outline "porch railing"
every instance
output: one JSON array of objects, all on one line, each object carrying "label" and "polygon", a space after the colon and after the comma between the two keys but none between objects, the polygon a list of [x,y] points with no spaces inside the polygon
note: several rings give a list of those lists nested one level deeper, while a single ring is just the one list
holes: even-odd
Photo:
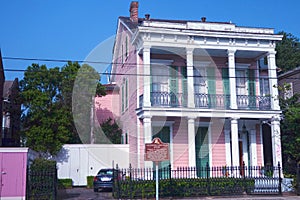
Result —
[{"label": "porch railing", "polygon": [[241,95],[237,95],[237,103],[238,109],[243,109],[260,110],[270,110],[271,108],[271,97],[269,96],[255,96]]},{"label": "porch railing", "polygon": [[[220,94],[207,94],[197,93],[194,95],[195,101],[195,108],[205,108],[212,109],[216,108],[225,109],[230,109],[230,95]],[[151,92],[151,105],[161,107],[187,107],[187,95],[183,95],[182,93],[162,92]],[[261,110],[271,110],[271,96],[257,96],[241,95],[237,95],[237,103],[238,109]],[[139,95],[139,107],[141,108],[143,105],[143,95]]]},{"label": "porch railing", "polygon": [[[281,165],[264,167],[260,166],[247,166],[229,167],[227,166],[211,167],[207,164],[200,167],[179,167],[173,170],[170,165],[167,167],[159,169],[160,193],[161,196],[171,196],[176,197],[225,195],[240,195],[246,192],[248,194],[282,194],[281,185],[282,181],[281,174]],[[155,172],[153,168],[135,169],[130,167],[126,169],[120,169],[116,168],[119,174],[115,180],[113,189],[115,198],[152,198],[155,193]]]},{"label": "porch railing", "polygon": [[151,105],[154,106],[174,107],[186,107],[187,103],[187,96],[183,95],[182,93],[164,92],[151,92]]},{"label": "porch railing", "polygon": [[200,108],[220,108],[229,109],[230,103],[230,95],[220,94],[208,94],[196,93],[195,96],[195,107]]}]

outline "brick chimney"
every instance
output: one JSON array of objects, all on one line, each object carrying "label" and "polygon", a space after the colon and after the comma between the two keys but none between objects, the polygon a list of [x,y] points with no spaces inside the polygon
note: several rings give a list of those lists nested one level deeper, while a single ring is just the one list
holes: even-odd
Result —
[{"label": "brick chimney", "polygon": [[130,20],[135,23],[139,22],[138,21],[138,2],[136,1],[132,1],[130,5],[130,10],[129,8],[130,16]]}]

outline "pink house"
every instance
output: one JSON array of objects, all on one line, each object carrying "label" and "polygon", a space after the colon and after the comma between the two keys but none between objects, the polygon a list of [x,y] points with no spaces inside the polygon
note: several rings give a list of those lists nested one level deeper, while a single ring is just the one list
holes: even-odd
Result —
[{"label": "pink house", "polygon": [[[163,142],[170,143],[170,160],[161,163],[161,167],[170,164],[174,168],[181,166],[205,166],[208,162],[209,166],[240,166],[244,162],[246,166],[253,166],[276,165],[281,162],[280,125],[280,116],[281,112],[277,98],[278,92],[276,87],[277,83],[275,56],[275,43],[281,40],[282,36],[274,34],[274,30],[269,28],[255,28],[238,26],[230,22],[211,22],[204,17],[198,21],[158,19],[151,18],[147,13],[143,19],[138,17],[138,2],[131,2],[130,9],[130,17],[119,17],[113,55],[112,75],[111,79],[120,89],[117,94],[106,96],[113,115],[119,117],[124,135],[127,139],[130,147],[130,162],[133,167],[145,167],[152,166],[152,162],[144,160],[145,143],[150,143],[154,137],[159,137]],[[267,58],[268,64],[262,68],[259,64],[262,58]]]}]

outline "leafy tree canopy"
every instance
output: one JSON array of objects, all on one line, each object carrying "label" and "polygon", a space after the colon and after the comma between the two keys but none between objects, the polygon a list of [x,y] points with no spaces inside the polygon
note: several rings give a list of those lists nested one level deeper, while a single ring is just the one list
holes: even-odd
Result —
[{"label": "leafy tree canopy", "polygon": [[[78,77],[78,71],[83,67],[89,72],[93,72],[95,88],[96,88],[94,95],[105,95],[105,91],[99,82],[100,76],[92,67],[85,65],[81,67],[78,63],[68,62],[68,64],[62,67],[48,68],[44,65],[33,64],[29,66],[24,74],[24,78],[20,82],[20,99],[23,106],[23,111],[21,120],[22,124],[22,129],[24,144],[32,149],[42,153],[54,155],[60,150],[62,145],[66,143],[80,143],[81,141],[74,122],[72,110],[73,98],[72,94],[75,81]],[[87,89],[86,87],[81,90]]]},{"label": "leafy tree canopy", "polygon": [[276,63],[279,68],[284,72],[288,71],[297,67],[300,66],[300,46],[299,39],[290,33],[287,33],[282,31],[277,34],[283,35],[282,41],[278,42],[276,45]]}]

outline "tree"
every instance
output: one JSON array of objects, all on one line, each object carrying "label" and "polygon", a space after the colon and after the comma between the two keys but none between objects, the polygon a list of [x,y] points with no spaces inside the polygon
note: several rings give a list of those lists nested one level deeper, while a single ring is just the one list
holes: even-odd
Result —
[{"label": "tree", "polygon": [[116,121],[111,118],[108,118],[108,119],[101,123],[100,126],[101,127],[95,128],[95,143],[107,144],[111,143],[116,144],[121,144],[121,139],[122,131],[119,127]]},{"label": "tree", "polygon": [[[289,98],[281,97],[280,98],[280,105],[283,112],[284,118],[281,123],[282,146],[283,160],[284,170],[289,174],[296,174],[295,168],[296,164],[300,162],[300,104],[298,101],[300,94],[296,94]],[[288,92],[291,89],[289,84],[285,84],[281,87],[279,89],[283,94]]]},{"label": "tree", "polygon": [[[24,74],[24,78],[20,82],[20,97],[23,108],[22,119],[21,117],[22,127],[22,131],[25,145],[37,151],[46,155],[55,155],[60,150],[62,145],[66,143],[81,143],[76,125],[73,119],[72,107],[73,101],[73,97],[72,93],[75,82],[77,78],[77,74],[81,67],[78,63],[67,62],[69,63],[60,69],[57,67],[49,69],[44,65],[33,64],[29,66]],[[95,86],[97,89],[95,94],[100,95],[104,95],[105,93],[99,82],[100,77],[97,73],[97,81]],[[92,71],[92,67],[85,65],[84,68]]]},{"label": "tree", "polygon": [[276,44],[276,63],[279,68],[284,72],[288,71],[297,67],[300,65],[300,46],[299,39],[290,33],[287,33],[282,31],[277,34],[283,35],[282,41],[281,41]]}]

